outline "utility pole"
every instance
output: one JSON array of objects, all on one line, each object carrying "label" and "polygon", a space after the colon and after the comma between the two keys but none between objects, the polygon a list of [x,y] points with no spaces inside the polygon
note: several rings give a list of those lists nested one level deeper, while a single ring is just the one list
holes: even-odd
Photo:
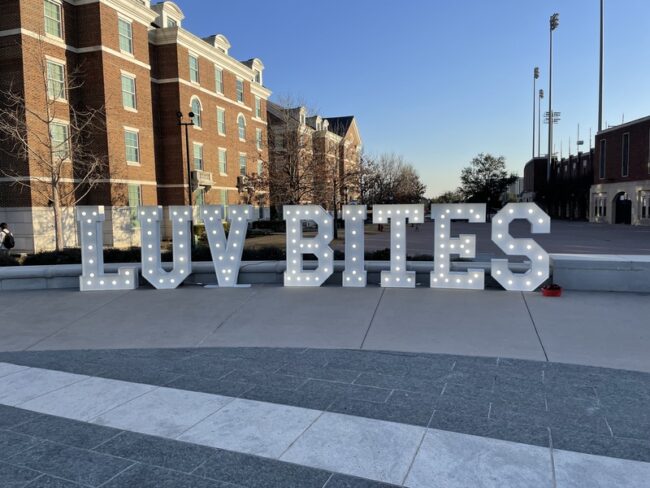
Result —
[{"label": "utility pole", "polygon": [[537,145],[538,149],[537,155],[538,159],[541,155],[540,156],[541,150],[541,101],[544,97],[544,90],[540,88],[539,92],[538,101],[538,134],[537,139],[538,137],[538,143]]},{"label": "utility pole", "polygon": [[532,158],[536,157],[535,156],[535,136],[536,116],[535,112],[536,108],[536,99],[537,95],[536,82],[540,75],[539,67],[534,67],[533,88],[533,120],[532,143]]},{"label": "utility pole", "polygon": [[604,0],[600,0],[600,55],[599,78],[599,98],[598,121],[598,132],[603,131],[602,121],[603,123],[603,94],[604,72]]},{"label": "utility pole", "polygon": [[559,25],[559,13],[554,13],[550,18],[550,36],[549,51],[550,55],[549,58],[549,91],[548,95],[549,99],[549,136],[548,145],[549,149],[547,169],[547,181],[550,181],[550,176],[553,153],[553,135],[554,115],[552,105],[552,77],[553,55],[553,32]]}]

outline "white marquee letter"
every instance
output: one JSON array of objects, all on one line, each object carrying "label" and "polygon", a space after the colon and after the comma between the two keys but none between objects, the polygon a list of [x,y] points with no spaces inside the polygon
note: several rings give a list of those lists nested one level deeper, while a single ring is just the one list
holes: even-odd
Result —
[{"label": "white marquee letter", "polygon": [[367,216],[367,207],[364,205],[343,205],[343,218],[345,221],[345,268],[342,283],[344,287],[365,287],[367,280],[367,274],[365,270],[364,250],[364,223]]},{"label": "white marquee letter", "polygon": [[509,203],[495,215],[492,221],[492,239],[506,254],[528,256],[531,260],[531,269],[525,273],[514,273],[510,271],[507,259],[492,259],[491,266],[491,274],[506,290],[515,291],[533,291],[549,277],[549,254],[532,239],[515,239],[509,233],[509,224],[516,219],[528,220],[531,224],[532,233],[550,233],[551,218],[534,203]]},{"label": "white marquee letter", "polygon": [[385,223],[390,220],[391,241],[390,256],[390,271],[381,271],[381,287],[415,287],[415,271],[406,272],[406,224],[407,218],[410,223],[423,223],[424,215],[424,205],[420,204],[402,204],[398,205],[373,205],[373,223]]},{"label": "white marquee letter", "polygon": [[131,290],[137,288],[138,284],[137,267],[120,267],[117,274],[105,274],[103,258],[103,224],[105,217],[103,206],[78,206],[77,211],[77,219],[80,225],[82,264],[82,274],[80,278],[80,291],[117,290]]},{"label": "white marquee letter", "polygon": [[180,285],[191,272],[191,234],[192,208],[188,206],[169,206],[169,217],[172,222],[173,262],[173,268],[170,272],[163,270],[161,262],[161,239],[160,224],[163,214],[163,206],[145,206],[138,208],[138,217],[141,229],[141,241],[142,271],[143,277],[157,289],[174,289]]},{"label": "white marquee letter", "polygon": [[[320,286],[333,273],[333,252],[329,245],[333,235],[333,221],[331,216],[321,207],[317,205],[286,205],[283,210],[287,230],[286,253],[286,270],[284,276],[284,286]],[[302,221],[314,221],[318,227],[317,235],[312,238],[304,238],[302,234]],[[303,270],[303,254],[314,254],[318,260],[318,267],[312,271]]]},{"label": "white marquee letter", "polygon": [[219,287],[233,287],[237,286],[242,254],[249,221],[254,220],[253,213],[251,205],[234,205],[228,207],[228,220],[231,224],[227,240],[222,222],[224,214],[222,205],[212,205],[200,207],[200,215],[205,225],[211,255]]},{"label": "white marquee letter", "polygon": [[474,258],[476,251],[476,236],[472,234],[462,234],[457,238],[450,238],[451,222],[455,220],[468,220],[472,222],[485,222],[486,204],[436,204],[431,206],[431,215],[435,222],[434,269],[431,273],[430,282],[431,288],[474,289],[480,290],[484,289],[484,269],[468,269],[468,272],[451,272],[450,255],[458,255],[462,258]]}]

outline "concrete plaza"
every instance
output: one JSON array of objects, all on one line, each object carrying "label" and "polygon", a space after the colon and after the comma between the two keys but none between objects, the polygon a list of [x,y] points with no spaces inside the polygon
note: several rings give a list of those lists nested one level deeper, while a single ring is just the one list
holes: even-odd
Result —
[{"label": "concrete plaza", "polygon": [[482,487],[615,488],[642,487],[650,477],[650,360],[649,295],[569,292],[555,300],[536,293],[449,291],[427,289],[345,289],[330,285],[315,290],[262,286],[233,289],[210,289],[188,285],[169,292],[143,288],[134,291],[82,293],[68,290],[0,292],[0,486],[79,488],[83,487],[316,488],[451,488]]}]

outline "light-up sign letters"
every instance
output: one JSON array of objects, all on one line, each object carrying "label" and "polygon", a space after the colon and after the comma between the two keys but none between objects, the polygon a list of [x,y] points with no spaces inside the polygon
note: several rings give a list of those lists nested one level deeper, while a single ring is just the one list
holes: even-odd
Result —
[{"label": "light-up sign letters", "polygon": [[116,290],[131,290],[137,288],[138,284],[137,267],[120,267],[117,274],[105,274],[103,258],[103,224],[105,217],[103,206],[78,206],[77,211],[77,219],[79,223],[80,240],[82,253],[82,274],[80,278],[80,291]]},{"label": "light-up sign letters", "polygon": [[[332,275],[334,270],[334,253],[330,246],[334,229],[334,218],[319,205],[286,205],[283,210],[286,226],[286,270],[284,274],[284,286],[319,287]],[[533,203],[509,203],[492,218],[492,239],[507,255],[527,257],[530,261],[530,269],[524,273],[511,272],[507,259],[491,259],[491,276],[508,291],[532,291],[549,278],[549,255],[531,238],[513,238],[509,232],[509,225],[513,220],[522,219],[531,222],[532,233],[550,233],[550,217]],[[435,234],[432,245],[434,259],[429,280],[430,288],[484,289],[484,270],[468,267],[467,272],[451,271],[451,255],[472,260],[476,255],[476,236],[471,234],[451,235],[451,226],[454,219],[483,224],[486,220],[486,204],[438,204],[430,206]],[[149,206],[136,209],[141,232],[143,277],[157,289],[172,289],[180,285],[192,271],[191,248],[193,209],[187,206],[171,206],[168,215],[172,223],[173,266],[168,272],[161,265],[161,234],[160,223],[163,219],[163,207]],[[254,218],[251,205],[231,205],[226,216],[223,207],[206,205],[198,209],[198,221],[204,223],[219,288],[236,286],[248,223]],[[117,274],[105,274],[102,255],[104,207],[98,206],[77,208],[82,252],[82,274],[79,287],[82,291],[135,289],[139,278],[136,267],[121,267]],[[381,272],[381,287],[401,287],[412,288],[416,286],[416,272],[407,270],[406,236],[408,225],[424,223],[424,204],[402,204],[398,205],[373,205],[373,223],[390,225],[390,269]],[[364,256],[364,224],[367,218],[366,205],[343,205],[342,216],[345,223],[345,267],[342,274],[342,286],[347,287],[364,287],[367,283]],[[305,255],[316,256],[315,266],[304,266]],[[231,224],[227,240],[222,223],[226,217]]]},{"label": "light-up sign letters", "polygon": [[[286,257],[287,263],[284,275],[284,286],[321,286],[333,272],[333,250],[328,246],[333,237],[333,217],[318,205],[286,205],[283,210],[286,223]],[[303,258],[304,254],[314,254],[317,259],[317,266],[315,270],[303,270]],[[303,237],[303,224],[310,222],[316,224],[316,235],[312,237]]]},{"label": "light-up sign letters", "polygon": [[431,217],[435,222],[434,255],[434,269],[431,273],[430,280],[431,288],[484,289],[484,271],[480,269],[470,269],[466,272],[451,272],[450,255],[457,255],[462,258],[474,258],[476,250],[476,236],[462,234],[457,238],[450,237],[451,224],[452,220],[467,220],[471,222],[485,222],[486,204],[436,204],[431,206]]},{"label": "light-up sign letters", "polygon": [[230,224],[228,239],[226,238],[222,220],[225,216],[222,205],[215,206],[202,206],[199,211],[200,218],[204,223],[217,280],[220,287],[233,287],[237,285],[238,276],[245,239],[249,221],[254,220],[252,205],[234,205],[228,207],[228,220]]}]

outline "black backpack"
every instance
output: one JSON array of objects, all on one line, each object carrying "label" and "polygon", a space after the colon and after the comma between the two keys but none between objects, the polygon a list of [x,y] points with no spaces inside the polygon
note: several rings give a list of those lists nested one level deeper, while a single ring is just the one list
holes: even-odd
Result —
[{"label": "black backpack", "polygon": [[13,234],[9,233],[7,234],[6,234],[4,239],[2,242],[3,246],[7,249],[11,249],[15,247],[15,240]]}]

